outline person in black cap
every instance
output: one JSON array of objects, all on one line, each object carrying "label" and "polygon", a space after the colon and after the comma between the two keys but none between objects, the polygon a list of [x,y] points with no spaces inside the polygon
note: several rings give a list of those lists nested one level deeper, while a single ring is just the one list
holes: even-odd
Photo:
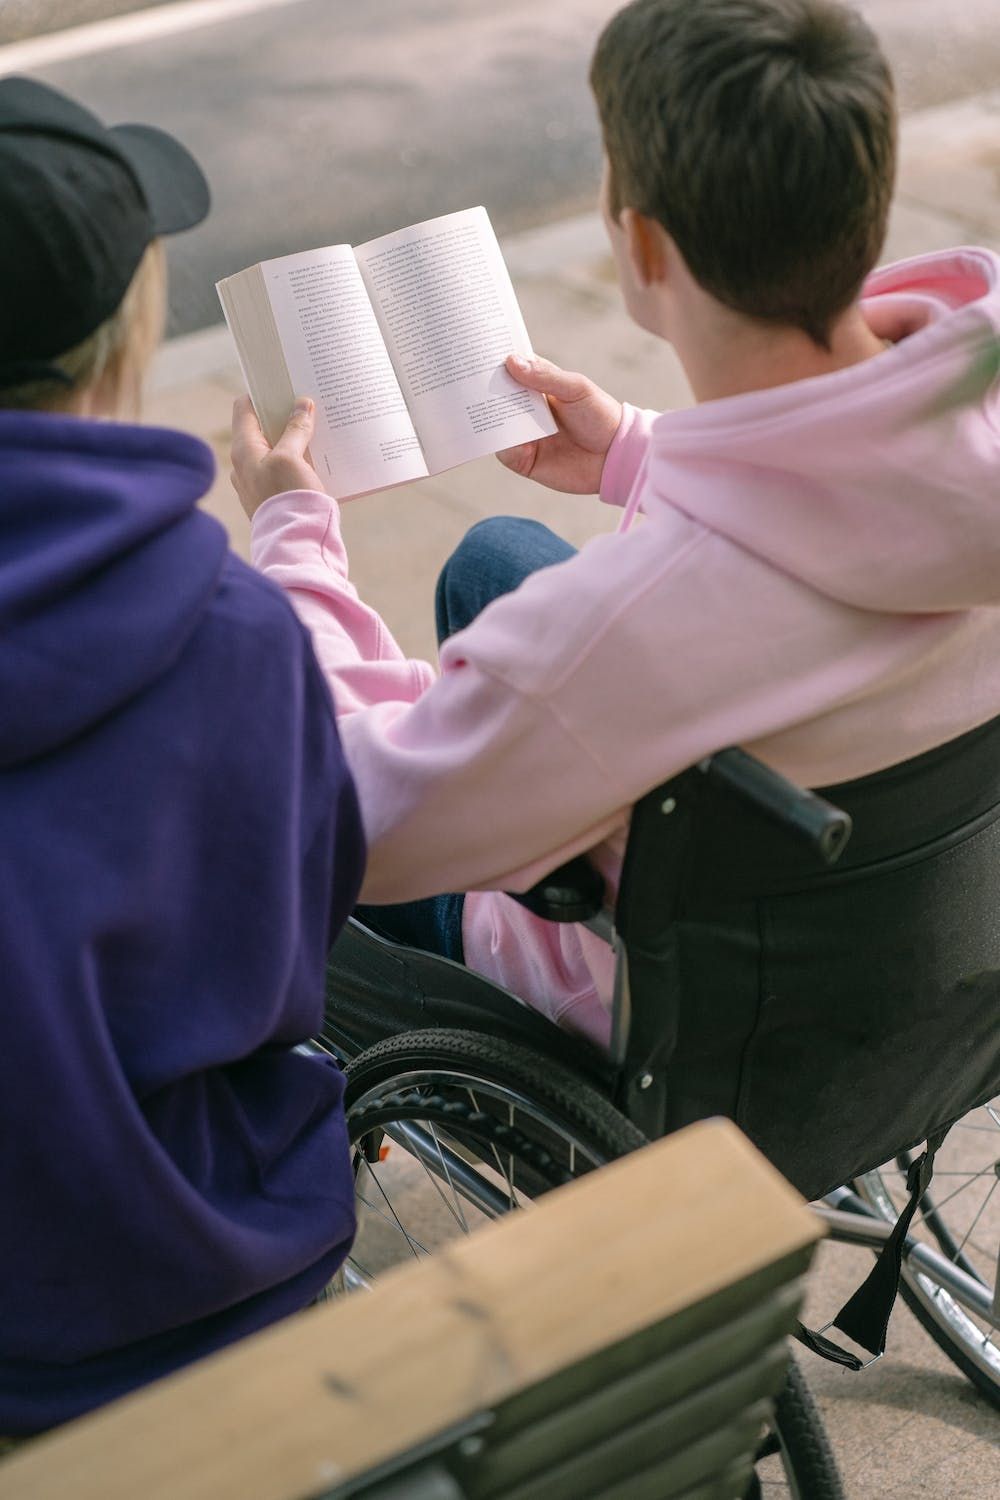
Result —
[{"label": "person in black cap", "polygon": [[353,1234],[353,1196],[338,1068],[294,1048],[320,1028],[325,951],[358,894],[364,855],[356,798],[310,641],[281,593],[229,553],[222,527],[196,507],[214,477],[211,451],[187,435],[132,424],[142,377],[163,322],[164,284],[160,236],[192,227],[206,215],[210,195],[200,170],[182,145],[149,126],[106,127],[74,102],[32,80],[0,79],[0,1203],[0,1435],[21,1436],[59,1423],[311,1302],[342,1263]]},{"label": "person in black cap", "polygon": [[162,281],[158,237],[195,227],[209,212],[209,189],[199,167],[182,145],[154,126],[124,125],[109,129],[74,101],[28,78],[0,80],[0,361],[0,401],[4,406],[73,405],[72,394],[105,401],[113,395],[113,382],[105,380],[103,392],[94,389],[125,356],[110,333],[94,338],[116,315],[119,334],[128,320],[120,316],[128,291],[141,269],[145,299],[136,287],[131,304],[143,303],[147,330],[156,324],[149,313],[162,311]]}]

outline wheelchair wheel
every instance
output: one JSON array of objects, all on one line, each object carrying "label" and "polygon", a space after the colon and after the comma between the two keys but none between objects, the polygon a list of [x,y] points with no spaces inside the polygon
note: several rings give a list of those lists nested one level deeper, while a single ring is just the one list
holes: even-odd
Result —
[{"label": "wheelchair wheel", "polygon": [[[776,1400],[774,1430],[764,1439],[758,1459],[757,1468],[761,1497],[781,1493],[783,1487],[794,1500],[843,1500],[843,1492],[835,1462],[820,1416],[804,1376],[793,1355],[790,1359],[786,1383]],[[765,1461],[770,1454],[775,1454],[784,1483],[774,1478]]]},{"label": "wheelchair wheel", "polygon": [[[949,1264],[966,1273],[980,1290],[979,1298],[958,1296],[935,1276],[933,1260],[917,1262],[913,1255],[904,1256],[900,1291],[906,1303],[932,1339],[993,1405],[1000,1408],[1000,1304],[997,1300],[998,1254],[1000,1247],[1000,1098],[973,1111],[953,1127],[938,1153],[932,1182],[915,1215],[911,1234]],[[907,1199],[906,1176],[912,1157],[904,1153],[893,1162],[864,1176],[856,1184],[859,1195],[880,1215],[893,1222]]]},{"label": "wheelchair wheel", "polygon": [[[346,1111],[355,1164],[358,1234],[343,1276],[347,1289],[367,1287],[390,1266],[429,1254],[444,1243],[508,1212],[526,1210],[542,1194],[647,1143],[641,1132],[580,1076],[512,1043],[458,1030],[431,1030],[395,1036],[361,1053],[347,1068]],[[770,1497],[790,1496],[797,1500],[840,1500],[842,1490],[821,1423],[796,1369],[778,1400],[774,1432],[763,1441],[758,1475]]]}]

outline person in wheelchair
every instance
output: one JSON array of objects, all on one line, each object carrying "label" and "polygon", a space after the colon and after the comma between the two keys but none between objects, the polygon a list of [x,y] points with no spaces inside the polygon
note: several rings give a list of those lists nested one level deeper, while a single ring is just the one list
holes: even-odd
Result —
[{"label": "person in wheelchair", "polygon": [[738,744],[796,782],[816,788],[867,776],[945,744],[1000,715],[1000,396],[997,386],[1000,258],[975,247],[928,255],[873,271],[884,243],[895,173],[897,116],[892,77],[876,38],[857,12],[832,0],[633,0],[604,29],[590,71],[607,152],[601,203],[628,312],[678,352],[697,402],[689,411],[642,412],[544,359],[507,362],[514,377],[548,397],[559,433],[501,456],[512,473],[559,490],[599,496],[624,512],[619,530],[575,550],[535,521],[494,518],[473,528],[445,567],[436,589],[441,668],[407,658],[350,582],[338,505],[309,464],[310,406],[304,401],[272,453],[246,400],[234,412],[234,482],[252,522],[253,562],[290,593],[336,694],[343,745],[357,782],[369,850],[361,916],[380,933],[461,961],[497,981],[563,1026],[607,1043],[612,964],[609,948],[585,928],[550,925],[509,897],[584,850],[614,893],[632,805],[652,786],[724,746]]},{"label": "person in wheelchair", "polygon": [[311,1302],[331,1278],[350,1246],[355,1218],[339,1069],[327,1059],[294,1050],[320,1027],[326,950],[357,898],[364,853],[356,796],[309,638],[282,593],[228,552],[223,528],[196,507],[213,480],[214,458],[199,440],[135,424],[139,387],[162,328],[166,293],[162,235],[194,227],[208,211],[208,185],[187,150],[161,131],[136,124],[109,129],[72,100],[28,79],[5,78],[0,81],[0,870],[0,1433],[5,1441],[56,1425]]}]

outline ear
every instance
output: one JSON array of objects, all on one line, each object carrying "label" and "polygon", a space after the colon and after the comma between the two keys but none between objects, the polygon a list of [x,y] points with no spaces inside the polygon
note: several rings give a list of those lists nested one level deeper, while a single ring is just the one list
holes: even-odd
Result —
[{"label": "ear", "polygon": [[644,288],[665,282],[668,277],[667,235],[661,224],[631,208],[623,208],[620,217],[620,226],[625,237],[627,254],[636,280]]}]

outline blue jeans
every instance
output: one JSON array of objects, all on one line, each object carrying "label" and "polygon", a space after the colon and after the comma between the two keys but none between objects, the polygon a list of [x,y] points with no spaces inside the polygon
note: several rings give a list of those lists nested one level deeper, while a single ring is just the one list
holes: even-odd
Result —
[{"label": "blue jeans", "polygon": [[[439,644],[471,623],[489,603],[519,586],[530,574],[574,557],[576,549],[541,523],[526,518],[496,517],[474,524],[444,566],[438,580],[435,601],[436,624]],[[364,924],[388,939],[463,962],[462,928],[463,894],[446,894],[393,905],[360,905],[355,914]]]}]

